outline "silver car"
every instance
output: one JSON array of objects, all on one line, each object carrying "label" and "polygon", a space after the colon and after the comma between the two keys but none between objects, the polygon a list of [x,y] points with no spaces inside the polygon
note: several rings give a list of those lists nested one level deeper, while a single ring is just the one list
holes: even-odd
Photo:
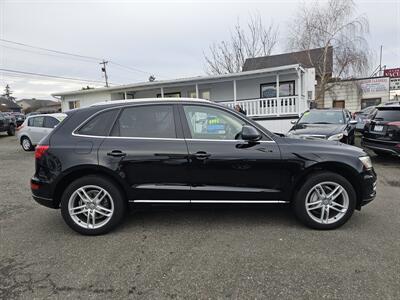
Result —
[{"label": "silver car", "polygon": [[20,127],[17,128],[17,136],[20,143],[24,151],[32,151],[35,145],[39,143],[41,139],[48,135],[67,115],[62,113],[56,113],[54,114],[48,114],[34,115],[27,117]]}]

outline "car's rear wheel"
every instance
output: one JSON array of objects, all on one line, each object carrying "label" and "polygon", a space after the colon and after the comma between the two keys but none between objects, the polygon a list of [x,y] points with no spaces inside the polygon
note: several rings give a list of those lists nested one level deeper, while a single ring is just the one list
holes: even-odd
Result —
[{"label": "car's rear wheel", "polygon": [[107,178],[91,175],[76,180],[69,185],[62,195],[61,204],[61,213],[66,223],[74,230],[82,234],[89,235],[97,235],[107,233],[118,225],[123,219],[126,209],[126,202],[120,190],[116,184]]},{"label": "car's rear wheel", "polygon": [[10,125],[8,130],[7,133],[9,136],[14,136],[15,134],[15,127],[14,125]]},{"label": "car's rear wheel", "polygon": [[321,172],[310,175],[306,182],[301,186],[294,200],[294,207],[296,215],[303,223],[312,228],[319,229],[334,229],[344,224],[353,214],[356,204],[356,194],[353,187],[348,180],[338,174],[330,172]]},{"label": "car's rear wheel", "polygon": [[25,136],[21,138],[21,145],[23,149],[23,150],[28,151],[32,151],[34,147],[33,146],[29,138]]}]

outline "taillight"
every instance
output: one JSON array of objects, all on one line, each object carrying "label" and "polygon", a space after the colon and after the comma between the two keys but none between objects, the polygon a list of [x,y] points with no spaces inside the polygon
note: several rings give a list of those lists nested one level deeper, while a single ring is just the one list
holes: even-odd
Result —
[{"label": "taillight", "polygon": [[42,157],[49,148],[49,146],[47,145],[38,145],[37,147],[36,145],[35,152],[35,159],[38,159]]},{"label": "taillight", "polygon": [[20,130],[25,126],[23,124],[15,129],[18,131]]},{"label": "taillight", "polygon": [[400,128],[400,121],[396,121],[394,122],[390,122],[386,125],[392,126],[395,126]]}]

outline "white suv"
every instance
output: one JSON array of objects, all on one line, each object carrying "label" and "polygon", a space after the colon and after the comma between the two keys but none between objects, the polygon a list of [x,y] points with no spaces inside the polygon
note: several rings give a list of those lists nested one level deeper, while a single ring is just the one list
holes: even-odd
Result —
[{"label": "white suv", "polygon": [[39,143],[41,139],[48,135],[67,115],[62,113],[57,113],[53,114],[34,115],[27,117],[25,121],[17,129],[17,136],[24,151],[32,151],[35,145]]}]

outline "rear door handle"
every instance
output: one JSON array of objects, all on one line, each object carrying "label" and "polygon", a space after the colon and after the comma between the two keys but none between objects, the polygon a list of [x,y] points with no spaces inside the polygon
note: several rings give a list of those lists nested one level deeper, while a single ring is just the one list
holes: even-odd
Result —
[{"label": "rear door handle", "polygon": [[125,157],[126,155],[127,154],[123,152],[120,150],[112,150],[112,151],[107,153],[108,156],[117,157]]},{"label": "rear door handle", "polygon": [[207,159],[212,155],[210,154],[209,154],[203,151],[199,151],[194,154],[195,158],[199,160],[203,160]]}]

